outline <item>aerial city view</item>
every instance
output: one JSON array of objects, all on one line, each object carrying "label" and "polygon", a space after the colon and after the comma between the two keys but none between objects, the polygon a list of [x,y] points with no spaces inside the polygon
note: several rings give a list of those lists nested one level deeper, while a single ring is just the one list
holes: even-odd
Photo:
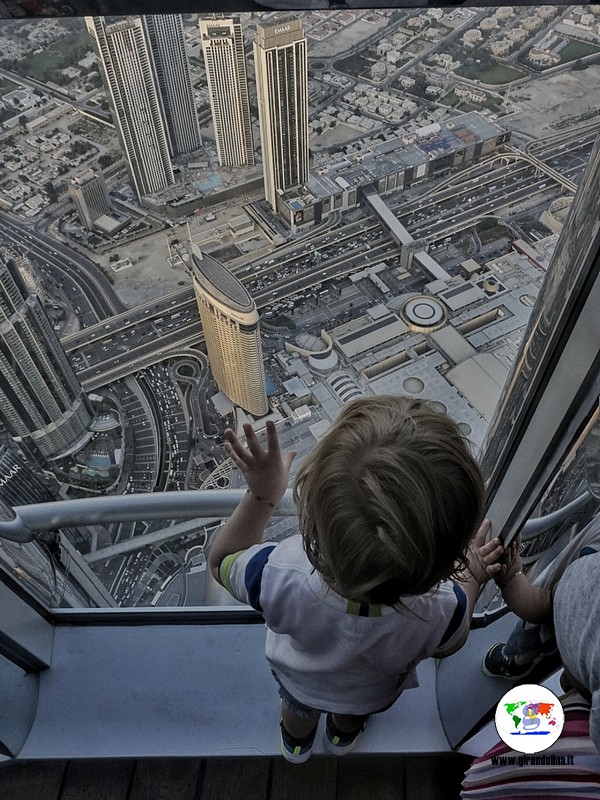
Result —
[{"label": "aerial city view", "polygon": [[[600,123],[600,6],[353,10],[124,17],[0,20],[0,499],[13,506],[94,496],[243,487],[243,479],[223,448],[225,429],[249,422],[260,432],[269,418],[276,423],[283,449],[297,449],[296,468],[350,399],[371,394],[402,394],[426,399],[453,417],[478,453],[589,157]],[[122,522],[62,530],[53,557],[68,558],[101,587],[107,604],[125,606],[200,606],[206,603],[206,548],[221,519]],[[10,568],[23,562],[19,544],[0,543],[0,561]],[[293,532],[296,520],[276,517],[266,533],[273,540]]]}]

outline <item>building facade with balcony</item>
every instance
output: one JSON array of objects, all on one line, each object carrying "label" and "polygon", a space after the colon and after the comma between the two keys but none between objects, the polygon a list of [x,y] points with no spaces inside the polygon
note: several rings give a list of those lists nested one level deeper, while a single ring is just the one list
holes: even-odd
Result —
[{"label": "building facade with balcony", "polygon": [[284,22],[257,25],[257,37],[254,43],[254,55],[265,190],[265,198],[275,210],[278,195],[288,188],[302,184],[308,179],[309,159],[308,80],[307,43],[300,20],[294,18]]},{"label": "building facade with balcony", "polygon": [[189,153],[199,149],[202,143],[188,58],[186,53],[182,14],[165,14],[163,15],[146,15],[141,18],[152,63],[155,81],[160,97],[172,156]]},{"label": "building facade with balcony", "polygon": [[142,20],[137,16],[107,25],[103,16],[87,16],[86,22],[94,47],[100,71],[111,107],[115,126],[136,194],[140,199],[173,185],[175,181],[170,157],[168,136],[161,99],[154,77],[152,58],[147,43]]}]

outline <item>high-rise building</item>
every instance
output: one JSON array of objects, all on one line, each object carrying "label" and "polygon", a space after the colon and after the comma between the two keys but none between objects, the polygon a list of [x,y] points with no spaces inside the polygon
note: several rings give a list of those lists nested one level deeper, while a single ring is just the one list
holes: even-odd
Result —
[{"label": "high-rise building", "polygon": [[185,47],[183,20],[181,14],[143,15],[142,21],[153,65],[154,76],[162,104],[167,132],[170,141],[171,155],[176,156],[194,151],[200,148],[202,144],[188,59]]},{"label": "high-rise building", "polygon": [[255,416],[264,415],[269,411],[258,314],[255,303],[241,282],[227,269],[215,259],[204,253],[195,245],[190,244],[188,265],[191,272],[211,369],[217,385],[229,398],[232,402]]},{"label": "high-rise building", "polygon": [[77,210],[80,220],[89,230],[93,229],[94,222],[101,216],[110,214],[111,204],[106,184],[102,175],[87,169],[82,173],[73,177],[70,182],[69,191]]},{"label": "high-rise building", "polygon": [[199,20],[200,35],[204,56],[212,116],[219,162],[223,166],[246,165],[254,165],[254,155],[243,35],[241,24],[238,18],[213,20]]},{"label": "high-rise building", "polygon": [[169,151],[169,140],[164,119],[163,107],[154,77],[152,60],[147,43],[142,22],[139,17],[132,17],[109,25],[105,24],[104,16],[86,17],[86,24],[93,41],[98,63],[112,110],[114,122],[137,195],[141,198],[172,185],[175,181]]},{"label": "high-rise building", "polygon": [[309,166],[308,76],[306,39],[300,21],[294,18],[284,22],[257,25],[257,36],[254,45],[254,55],[259,115],[259,120],[266,199],[275,210],[277,193],[290,187],[302,184],[308,179]]},{"label": "high-rise building", "polygon": [[21,456],[18,452],[0,442],[0,500],[12,506],[51,502],[57,499],[55,495]]},{"label": "high-rise building", "polygon": [[36,460],[49,461],[78,449],[90,436],[88,429],[93,417],[92,409],[36,295],[28,292],[14,261],[0,255],[0,398],[0,424],[25,451],[29,451]]}]

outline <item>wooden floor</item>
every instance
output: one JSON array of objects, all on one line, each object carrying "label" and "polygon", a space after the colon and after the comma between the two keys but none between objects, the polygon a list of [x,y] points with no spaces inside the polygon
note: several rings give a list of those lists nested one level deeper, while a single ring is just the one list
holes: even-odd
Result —
[{"label": "wooden floor", "polygon": [[5,800],[235,800],[380,800],[458,800],[462,776],[471,759],[463,755],[402,757],[398,756],[349,755],[342,757],[314,756],[303,765],[290,765],[281,758],[242,758],[178,759],[62,761],[34,761],[0,765],[0,799]]}]

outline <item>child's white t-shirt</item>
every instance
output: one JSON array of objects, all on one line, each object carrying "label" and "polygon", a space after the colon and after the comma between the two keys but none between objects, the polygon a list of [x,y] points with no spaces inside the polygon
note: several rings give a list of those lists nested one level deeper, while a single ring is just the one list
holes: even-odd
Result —
[{"label": "child's white t-shirt", "polygon": [[403,689],[418,686],[415,665],[428,656],[444,657],[458,650],[466,638],[469,628],[466,594],[458,584],[448,581],[422,595],[402,598],[403,609],[397,610],[388,606],[348,601],[330,589],[308,561],[300,535],[294,535],[279,543],[266,542],[226,556],[219,566],[220,581],[233,596],[262,613],[267,624],[266,655],[272,668],[285,687],[297,700],[311,707],[336,713],[367,714],[383,709],[397,699]]}]

